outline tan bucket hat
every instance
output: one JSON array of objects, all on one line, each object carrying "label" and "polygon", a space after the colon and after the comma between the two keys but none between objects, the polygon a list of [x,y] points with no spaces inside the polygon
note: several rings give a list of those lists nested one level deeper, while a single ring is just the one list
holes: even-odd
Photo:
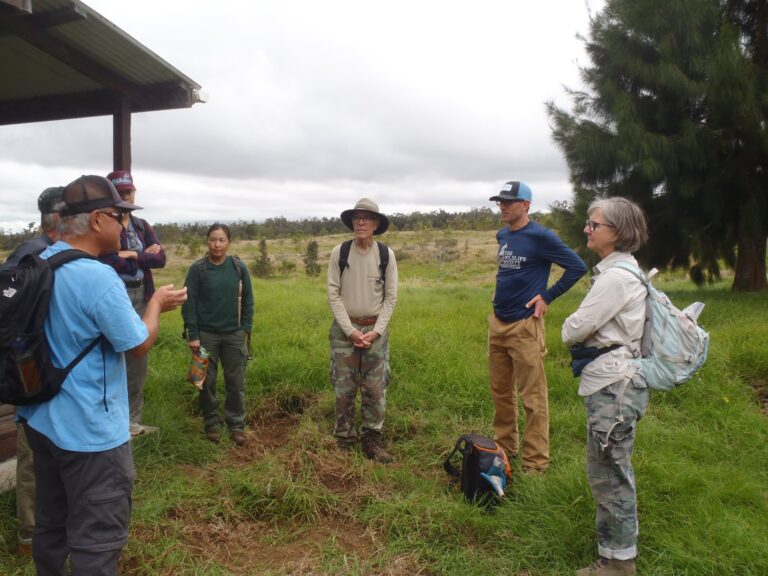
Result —
[{"label": "tan bucket hat", "polygon": [[343,222],[349,229],[354,231],[353,221],[352,220],[354,213],[361,211],[369,212],[377,217],[379,221],[379,225],[373,234],[378,235],[383,234],[389,228],[389,221],[386,216],[379,212],[379,208],[377,204],[368,198],[362,198],[357,203],[353,209],[346,210],[341,213],[341,218]]}]

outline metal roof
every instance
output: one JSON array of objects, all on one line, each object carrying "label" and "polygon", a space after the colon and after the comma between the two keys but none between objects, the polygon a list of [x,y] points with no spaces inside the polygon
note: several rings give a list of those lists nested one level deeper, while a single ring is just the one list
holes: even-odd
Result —
[{"label": "metal roof", "polygon": [[116,102],[127,99],[133,112],[191,107],[194,103],[203,101],[198,84],[79,0],[0,0],[0,125],[114,114]]}]

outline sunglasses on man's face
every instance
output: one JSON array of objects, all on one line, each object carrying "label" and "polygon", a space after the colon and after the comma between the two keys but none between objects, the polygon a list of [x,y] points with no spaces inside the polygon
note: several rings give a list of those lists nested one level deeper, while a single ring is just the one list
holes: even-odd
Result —
[{"label": "sunglasses on man's face", "polygon": [[122,226],[122,224],[123,212],[113,211],[99,211],[100,214],[102,214],[106,215],[115,220]]}]

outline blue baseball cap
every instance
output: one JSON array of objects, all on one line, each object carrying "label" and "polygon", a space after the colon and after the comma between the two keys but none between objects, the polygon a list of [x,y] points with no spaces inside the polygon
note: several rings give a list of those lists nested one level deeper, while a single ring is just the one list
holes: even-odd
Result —
[{"label": "blue baseball cap", "polygon": [[529,186],[523,182],[514,181],[510,181],[505,183],[499,193],[488,200],[493,201],[509,200],[513,201],[524,201],[522,200],[532,201],[532,192]]}]

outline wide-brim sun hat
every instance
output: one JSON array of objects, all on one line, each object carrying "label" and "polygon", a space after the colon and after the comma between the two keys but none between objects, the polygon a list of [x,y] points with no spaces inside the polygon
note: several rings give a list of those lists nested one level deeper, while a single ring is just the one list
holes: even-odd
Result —
[{"label": "wide-brim sun hat", "polygon": [[354,231],[353,219],[354,213],[363,211],[367,212],[375,216],[379,222],[377,229],[372,234],[377,235],[385,233],[389,226],[389,220],[385,215],[379,212],[379,208],[377,204],[368,198],[362,198],[357,203],[353,209],[344,210],[341,214],[341,220],[350,230]]}]

